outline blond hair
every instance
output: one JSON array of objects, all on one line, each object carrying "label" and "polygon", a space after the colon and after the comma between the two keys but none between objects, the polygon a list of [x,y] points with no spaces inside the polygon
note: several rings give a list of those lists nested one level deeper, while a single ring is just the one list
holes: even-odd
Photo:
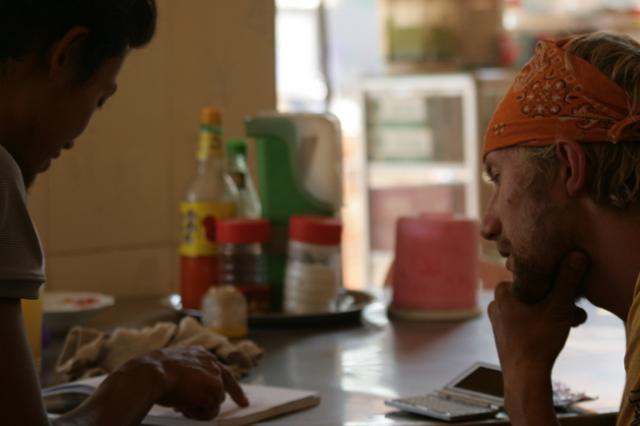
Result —
[{"label": "blond hair", "polygon": [[[614,144],[604,141],[600,143],[582,144],[589,165],[588,170],[587,192],[596,203],[615,207],[621,209],[640,205],[640,141]],[[568,44],[567,51],[587,61],[620,86],[629,96],[629,115],[640,114],[640,44],[628,36],[614,33],[597,32],[573,37]],[[555,146],[540,148],[526,148],[527,156],[532,159],[540,177],[547,181],[555,178]]]}]

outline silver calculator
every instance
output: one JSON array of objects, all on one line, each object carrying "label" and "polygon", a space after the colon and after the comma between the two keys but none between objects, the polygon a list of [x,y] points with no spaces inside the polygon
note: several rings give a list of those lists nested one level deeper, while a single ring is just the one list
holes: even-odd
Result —
[{"label": "silver calculator", "polygon": [[495,365],[477,362],[459,375],[443,388],[430,394],[405,398],[394,399],[385,401],[385,404],[409,412],[447,421],[457,421],[490,418],[494,417],[504,407],[502,374],[500,368]]}]

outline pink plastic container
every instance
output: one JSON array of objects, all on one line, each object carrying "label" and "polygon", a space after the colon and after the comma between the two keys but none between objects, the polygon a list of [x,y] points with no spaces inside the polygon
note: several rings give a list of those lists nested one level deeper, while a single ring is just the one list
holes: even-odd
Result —
[{"label": "pink plastic container", "polygon": [[442,320],[464,319],[478,314],[477,303],[477,294],[479,285],[478,266],[479,240],[479,229],[477,221],[445,214],[424,214],[420,217],[402,218],[397,221],[395,260],[392,282],[393,290],[393,299],[389,310],[392,315],[409,319]]}]

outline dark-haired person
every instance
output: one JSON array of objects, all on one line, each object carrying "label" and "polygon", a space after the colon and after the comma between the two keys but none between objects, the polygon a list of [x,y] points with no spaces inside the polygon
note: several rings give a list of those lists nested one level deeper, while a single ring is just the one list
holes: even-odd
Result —
[{"label": "dark-haired person", "polygon": [[[29,351],[22,322],[20,298],[37,298],[39,288],[45,279],[41,246],[26,208],[26,189],[62,150],[71,148],[95,112],[115,93],[118,73],[130,50],[147,44],[155,32],[156,10],[154,0],[0,0],[0,334],[2,341],[0,352],[0,424],[25,426],[49,424],[44,409],[36,373]],[[191,417],[205,420],[216,415],[227,391],[240,406],[248,403],[239,385],[211,354],[200,348],[173,348],[154,352],[128,362],[108,377],[96,393],[77,409],[53,422],[60,425],[138,425],[154,402],[171,406]]]},{"label": "dark-haired person", "polygon": [[484,154],[485,168],[495,187],[482,223],[483,237],[495,241],[513,276],[513,281],[498,284],[489,312],[504,378],[505,403],[512,425],[557,425],[552,399],[551,371],[572,327],[586,321],[585,312],[574,304],[580,296],[616,315],[626,323],[627,348],[625,357],[626,383],[617,423],[624,426],[640,424],[640,76],[640,44],[627,36],[605,33],[592,33],[558,41],[539,41],[534,56],[519,73],[494,114],[486,134]]}]

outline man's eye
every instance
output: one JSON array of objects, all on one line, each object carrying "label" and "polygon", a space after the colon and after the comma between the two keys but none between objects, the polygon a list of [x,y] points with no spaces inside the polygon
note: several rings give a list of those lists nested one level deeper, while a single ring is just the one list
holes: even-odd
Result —
[{"label": "man's eye", "polygon": [[100,109],[103,107],[106,101],[106,98],[103,98],[99,99],[99,100],[97,104],[97,108]]},{"label": "man's eye", "polygon": [[499,174],[493,173],[494,174],[485,171],[483,174],[483,180],[487,183],[496,185],[499,181]]}]

